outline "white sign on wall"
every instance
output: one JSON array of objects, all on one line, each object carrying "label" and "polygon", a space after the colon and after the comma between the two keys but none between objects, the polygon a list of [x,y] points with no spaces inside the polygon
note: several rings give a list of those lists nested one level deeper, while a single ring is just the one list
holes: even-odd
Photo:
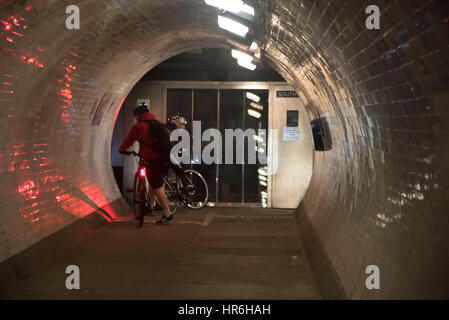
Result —
[{"label": "white sign on wall", "polygon": [[300,128],[298,127],[284,127],[283,136],[283,140],[286,141],[299,141],[300,139]]}]

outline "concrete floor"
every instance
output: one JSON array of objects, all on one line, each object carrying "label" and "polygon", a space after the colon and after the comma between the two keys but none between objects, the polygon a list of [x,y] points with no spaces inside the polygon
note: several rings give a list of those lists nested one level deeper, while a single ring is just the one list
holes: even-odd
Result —
[{"label": "concrete floor", "polygon": [[[99,229],[83,243],[44,269],[38,270],[30,277],[20,281],[4,292],[3,298],[10,299],[320,299],[319,293],[300,242],[292,211],[260,209],[209,208],[199,211],[179,210],[174,225],[157,226],[152,223],[155,217],[147,217],[143,228],[137,229],[134,221],[113,222]],[[80,268],[80,290],[67,290],[65,286],[65,267],[72,264]]]}]

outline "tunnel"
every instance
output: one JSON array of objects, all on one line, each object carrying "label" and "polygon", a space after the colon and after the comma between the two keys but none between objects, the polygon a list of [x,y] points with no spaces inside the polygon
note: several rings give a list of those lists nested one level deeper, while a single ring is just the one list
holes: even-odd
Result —
[{"label": "tunnel", "polygon": [[[250,36],[259,43],[262,55],[270,61],[273,67],[296,91],[310,122],[325,119],[326,136],[332,143],[313,153],[313,172],[307,192],[295,209],[294,218],[321,296],[330,299],[449,299],[449,207],[448,196],[449,130],[449,56],[449,1],[385,0],[368,1],[302,0],[248,0],[256,10]],[[128,207],[115,181],[111,165],[111,147],[114,125],[125,99],[142,76],[162,62],[183,52],[203,48],[229,48],[235,40],[216,24],[218,10],[201,0],[127,1],[121,0],[79,1],[80,29],[66,29],[67,9],[73,1],[35,0],[24,1],[0,0],[0,104],[1,108],[0,155],[0,279],[3,286],[10,285],[24,277],[33,267],[33,262],[47,259],[61,243],[77,244],[94,231],[95,226],[120,218]],[[373,265],[380,269],[380,290],[367,290],[367,267]],[[380,28],[368,29],[366,8],[374,3],[380,10]]]}]

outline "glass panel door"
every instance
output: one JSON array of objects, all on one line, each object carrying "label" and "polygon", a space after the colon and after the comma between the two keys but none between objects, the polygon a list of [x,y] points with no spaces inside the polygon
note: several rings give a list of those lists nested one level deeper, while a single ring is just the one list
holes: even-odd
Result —
[{"label": "glass panel door", "polygon": [[[245,96],[244,130],[250,129],[254,130],[255,136],[250,137],[253,141],[251,148],[246,140],[245,154],[244,179],[244,203],[256,203],[264,205],[267,201],[267,188],[268,180],[266,174],[266,165],[268,133],[268,90],[246,90]],[[250,164],[248,160],[248,156],[250,152],[255,152],[256,164]]]},{"label": "glass panel door", "polygon": [[173,116],[178,113],[180,113],[187,119],[188,123],[187,129],[191,132],[192,118],[192,89],[167,89],[167,117]]},{"label": "glass panel door", "polygon": [[[241,203],[243,200],[243,185],[242,175],[243,165],[238,163],[238,161],[242,162],[241,159],[236,159],[237,154],[236,149],[236,140],[233,138],[232,145],[232,150],[226,149],[225,134],[225,129],[239,129],[243,128],[244,94],[244,90],[220,90],[220,105],[219,126],[222,137],[223,144],[222,149],[222,160],[223,164],[219,165],[218,192],[218,202],[234,202]],[[232,164],[225,164],[226,156],[233,157],[227,160],[232,160]]]},{"label": "glass panel door", "polygon": [[[171,116],[177,113],[182,113],[189,123],[187,127],[192,140],[193,126],[193,121],[201,121],[201,133],[208,129],[214,128],[219,130],[222,136],[222,164],[205,164],[203,159],[191,159],[191,167],[201,173],[206,180],[209,188],[209,201],[213,203],[256,204],[266,206],[267,198],[267,185],[266,162],[261,163],[260,159],[265,160],[267,156],[268,126],[268,90],[222,89],[167,89],[167,116]],[[235,136],[232,140],[232,148],[226,149],[225,129],[240,129],[244,132],[248,129],[253,129],[254,133],[244,139],[244,147],[241,159],[237,159],[238,154],[237,149],[241,142],[237,143]],[[249,156],[252,151],[257,163],[249,163]],[[211,142],[209,141],[201,142],[201,150]],[[231,163],[226,164],[226,153]],[[258,129],[265,129],[265,137],[263,132],[259,132]],[[193,143],[191,139],[191,152],[193,152]]]},{"label": "glass panel door", "polygon": [[[201,125],[201,131],[203,132],[208,129],[213,128],[217,129],[218,97],[218,89],[204,90],[196,90],[195,88],[194,94],[193,121],[200,121]],[[203,175],[208,185],[209,191],[209,202],[216,203],[216,186],[217,164],[204,164],[201,158],[200,164],[196,164],[196,161],[193,161],[192,167]],[[206,141],[201,143],[202,149],[211,142]]]}]

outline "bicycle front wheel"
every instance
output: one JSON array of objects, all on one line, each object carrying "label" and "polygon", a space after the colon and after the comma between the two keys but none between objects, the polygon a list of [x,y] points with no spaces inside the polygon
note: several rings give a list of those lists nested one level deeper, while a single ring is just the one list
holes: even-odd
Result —
[{"label": "bicycle front wheel", "polygon": [[145,213],[147,201],[147,197],[146,184],[145,179],[142,179],[138,177],[135,178],[134,199],[134,211],[135,217],[138,222],[139,227],[142,227],[144,220]]},{"label": "bicycle front wheel", "polygon": [[135,219],[139,219],[139,191],[138,185],[139,187],[139,177],[137,172],[134,177],[133,190],[133,210],[135,218]]},{"label": "bicycle front wheel", "polygon": [[207,184],[205,180],[202,175],[198,172],[194,170],[189,169],[185,170],[181,177],[179,177],[177,182],[178,192],[183,203],[188,207],[192,209],[199,209],[203,208],[206,204],[208,200],[209,192]]}]

